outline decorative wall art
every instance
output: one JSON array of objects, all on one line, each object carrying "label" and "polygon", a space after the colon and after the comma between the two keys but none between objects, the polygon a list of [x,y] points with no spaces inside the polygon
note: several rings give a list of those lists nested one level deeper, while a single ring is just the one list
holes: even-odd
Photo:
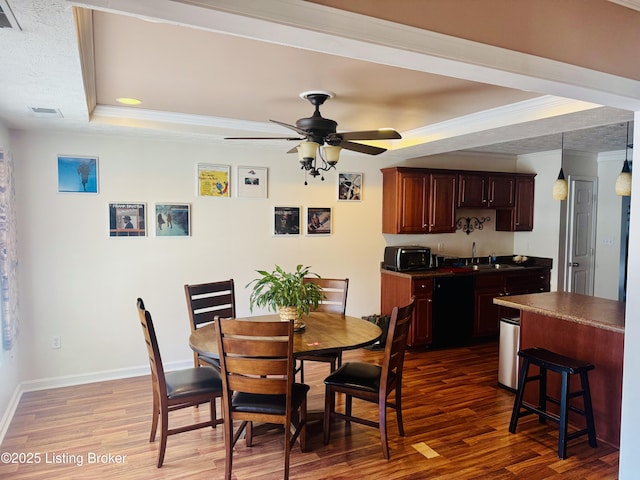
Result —
[{"label": "decorative wall art", "polygon": [[146,236],[146,207],[144,203],[109,203],[110,237],[142,237]]},{"label": "decorative wall art", "polygon": [[168,204],[155,204],[155,213],[156,237],[183,237],[190,236],[190,204]]},{"label": "decorative wall art", "polygon": [[306,235],[330,235],[332,232],[332,227],[331,223],[332,217],[332,209],[328,207],[316,208],[309,207],[307,210],[307,222]]},{"label": "decorative wall art", "polygon": [[338,173],[338,201],[362,201],[363,173],[343,172]]},{"label": "decorative wall art", "polygon": [[247,198],[267,198],[267,167],[238,167],[237,182],[237,187],[238,197]]},{"label": "decorative wall art", "polygon": [[276,236],[283,236],[300,235],[300,214],[301,208],[297,206],[274,206],[273,223],[273,234]]},{"label": "decorative wall art", "polygon": [[98,193],[98,157],[92,157],[72,156],[58,155],[58,192],[63,193]]},{"label": "decorative wall art", "polygon": [[224,165],[198,164],[197,169],[198,179],[198,183],[197,187],[199,196],[225,197],[230,197],[230,166]]}]

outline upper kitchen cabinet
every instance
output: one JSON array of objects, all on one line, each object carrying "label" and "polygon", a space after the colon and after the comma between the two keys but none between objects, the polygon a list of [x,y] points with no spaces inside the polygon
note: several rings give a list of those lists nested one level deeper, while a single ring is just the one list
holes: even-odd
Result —
[{"label": "upper kitchen cabinet", "polygon": [[516,176],[512,174],[505,174],[486,172],[479,172],[467,171],[459,173],[459,178],[457,206],[463,208],[510,208],[514,206],[515,202],[515,190]]},{"label": "upper kitchen cabinet", "polygon": [[515,204],[512,209],[496,209],[496,231],[533,231],[535,174],[518,174],[515,179]]},{"label": "upper kitchen cabinet", "polygon": [[457,179],[457,172],[436,170],[395,167],[382,169],[383,177],[383,233],[400,234],[451,233],[456,231],[455,220],[455,206]]}]

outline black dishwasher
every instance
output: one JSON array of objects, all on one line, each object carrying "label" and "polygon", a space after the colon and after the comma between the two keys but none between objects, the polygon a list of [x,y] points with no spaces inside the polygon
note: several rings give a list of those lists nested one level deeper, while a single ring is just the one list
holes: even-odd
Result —
[{"label": "black dishwasher", "polygon": [[469,275],[459,275],[461,276],[441,277],[434,279],[432,307],[432,347],[448,347],[465,345],[470,343],[473,337],[474,309],[474,284],[473,277]]}]

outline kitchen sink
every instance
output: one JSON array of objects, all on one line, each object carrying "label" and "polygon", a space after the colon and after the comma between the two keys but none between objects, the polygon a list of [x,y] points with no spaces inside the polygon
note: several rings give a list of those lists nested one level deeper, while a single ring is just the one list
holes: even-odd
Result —
[{"label": "kitchen sink", "polygon": [[505,269],[510,268],[513,266],[506,264],[473,264],[475,265],[468,266],[466,267],[475,270],[484,270]]}]

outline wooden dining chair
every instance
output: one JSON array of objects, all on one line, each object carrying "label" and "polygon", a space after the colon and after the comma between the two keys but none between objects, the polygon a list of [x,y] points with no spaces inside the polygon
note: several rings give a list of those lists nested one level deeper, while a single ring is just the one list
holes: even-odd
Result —
[{"label": "wooden dining chair", "polygon": [[[323,290],[324,298],[314,311],[330,313],[345,314],[349,279],[332,279],[307,277],[303,281],[318,284]],[[342,363],[342,352],[329,352],[325,353],[298,355],[295,359],[299,362],[296,368],[296,373],[300,371],[300,381],[304,384],[304,361],[311,361],[330,363],[330,372],[334,372]]]},{"label": "wooden dining chair", "polygon": [[[388,407],[395,409],[400,436],[404,436],[402,413],[402,380],[404,356],[413,309],[413,297],[408,305],[400,307],[393,307],[384,352],[384,358],[381,366],[360,362],[347,362],[325,379],[324,443],[329,444],[331,429],[331,419],[336,418],[345,419],[348,425],[350,421],[379,428],[384,458],[389,460],[389,452],[386,420]],[[378,422],[352,415],[353,397],[378,404]],[[336,412],[335,396],[338,392],[345,393],[345,413]],[[395,391],[394,403],[389,400],[389,395]]]},{"label": "wooden dining chair", "polygon": [[[235,298],[234,279],[228,280],[198,284],[191,284],[184,285],[184,288],[189,315],[191,332],[193,333],[197,328],[215,321],[216,318],[236,318]],[[202,365],[213,366],[219,370],[220,367],[218,358],[199,354],[194,352],[194,367]]]},{"label": "wooden dining chair", "polygon": [[[294,382],[293,357],[293,320],[269,322],[220,318],[216,323],[216,334],[221,367],[223,390],[223,409],[226,459],[225,470],[225,480],[231,480],[233,449],[242,433],[246,431],[246,445],[250,448],[253,444],[253,422],[260,422],[284,425],[284,478],[288,479],[290,450],[298,437],[302,452],[306,451],[307,396],[309,386]],[[240,425],[234,433],[234,421],[241,421]],[[292,425],[295,431],[292,436],[291,429]]]},{"label": "wooden dining chair", "polygon": [[[162,362],[152,319],[150,312],[146,310],[142,298],[137,298],[137,307],[147,347],[151,371],[153,394],[153,409],[150,441],[154,443],[159,419],[161,424],[161,438],[157,464],[158,469],[163,464],[168,436],[209,426],[215,428],[223,419],[216,419],[216,406],[215,399],[222,396],[222,380],[219,372],[212,367],[190,368],[165,373]],[[169,429],[168,424],[169,412],[209,402],[211,411],[210,420]]]}]

